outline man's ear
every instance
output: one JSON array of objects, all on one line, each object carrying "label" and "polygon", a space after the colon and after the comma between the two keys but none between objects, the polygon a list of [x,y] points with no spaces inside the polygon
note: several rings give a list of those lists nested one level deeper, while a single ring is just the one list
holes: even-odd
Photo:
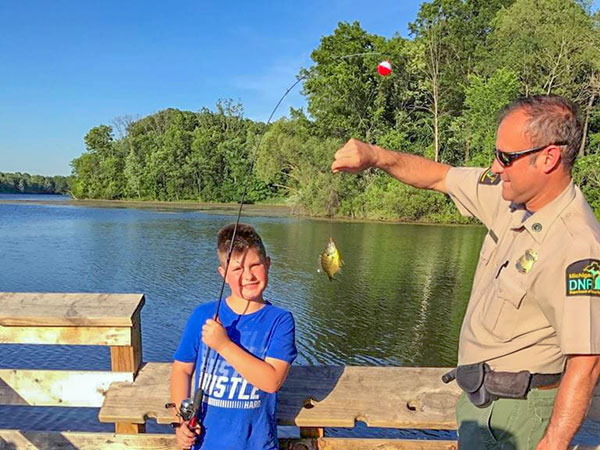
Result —
[{"label": "man's ear", "polygon": [[561,148],[557,146],[553,145],[548,147],[542,156],[542,160],[540,161],[542,164],[542,168],[544,171],[544,173],[549,173],[558,168],[558,166],[562,159],[562,155]]},{"label": "man's ear", "polygon": [[225,269],[220,265],[218,267],[218,272],[221,276],[222,277],[224,278],[225,273]]},{"label": "man's ear", "polygon": [[268,271],[270,267],[271,263],[271,258],[267,256],[265,260],[265,263],[267,270]]}]

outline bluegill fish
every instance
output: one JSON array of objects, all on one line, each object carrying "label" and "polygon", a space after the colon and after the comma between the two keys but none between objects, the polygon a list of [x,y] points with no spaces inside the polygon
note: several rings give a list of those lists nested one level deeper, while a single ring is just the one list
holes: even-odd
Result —
[{"label": "bluegill fish", "polygon": [[340,253],[335,244],[332,237],[330,237],[327,245],[324,251],[319,258],[321,266],[323,270],[328,276],[330,281],[334,281],[334,276],[339,272],[343,264]]}]

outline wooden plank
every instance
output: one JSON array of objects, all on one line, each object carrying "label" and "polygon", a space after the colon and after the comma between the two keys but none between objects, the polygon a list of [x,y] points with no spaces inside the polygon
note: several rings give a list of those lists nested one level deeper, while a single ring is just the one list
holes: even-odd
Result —
[{"label": "wooden plank", "polygon": [[5,450],[73,450],[77,449],[84,450],[96,450],[100,449],[123,450],[139,449],[172,450],[177,448],[174,434],[155,434],[121,435],[110,433],[72,432],[26,431],[12,430],[0,430],[0,449]]},{"label": "wooden plank", "polygon": [[[304,439],[280,439],[279,444],[280,450],[389,450],[455,450],[459,447],[456,441],[438,440],[411,440],[389,439],[344,438],[323,438],[314,440]],[[600,445],[576,445],[569,448],[571,450],[600,450]]]},{"label": "wooden plank", "polygon": [[[400,428],[455,429],[454,406],[459,392],[455,385],[443,385],[439,377],[447,369],[422,369],[387,367],[365,367],[293,366],[279,397],[278,420],[279,425],[291,425],[320,428],[330,426],[352,427],[358,419],[370,426]],[[163,424],[173,422],[173,410],[164,409],[164,404],[169,401],[168,382],[170,371],[170,363],[145,363],[134,383],[116,383],[111,386],[99,414],[100,422],[119,422],[144,423],[147,416]]]},{"label": "wooden plank", "polygon": [[8,405],[96,407],[101,407],[104,400],[104,396],[112,382],[133,382],[133,373],[98,371],[65,371],[0,369],[0,404]]},{"label": "wooden plank", "polygon": [[57,293],[5,293],[0,293],[0,325],[5,326],[96,326],[119,327],[131,327],[133,314],[141,308],[145,301],[143,294]]},{"label": "wooden plank", "polygon": [[127,346],[131,345],[131,328],[125,327],[35,327],[0,326],[0,344],[48,344],[71,345],[93,345],[116,346]]},{"label": "wooden plank", "polygon": [[[455,382],[445,386],[439,378],[447,369],[433,368],[364,367],[293,366],[280,394],[278,406],[278,424],[320,428],[333,426],[352,427],[356,421],[362,421],[372,427],[427,429],[456,429],[455,418],[455,403],[460,391]],[[100,422],[119,422],[144,423],[146,417],[153,418],[159,423],[165,424],[173,422],[173,409],[166,410],[163,405],[169,401],[169,391],[170,363],[145,363],[134,383],[116,383],[111,386],[99,414]],[[600,410],[600,396],[595,396],[588,418],[594,418],[591,413]]]},{"label": "wooden plank", "polygon": [[434,429],[456,429],[454,412],[457,399],[460,391],[454,382],[448,385],[442,384],[441,377],[448,369],[442,368],[372,367],[331,367],[293,366],[289,376],[281,391],[278,406],[278,418],[280,424],[292,424],[311,427],[353,427],[358,420],[371,427]]},{"label": "wooden plank", "polygon": [[100,422],[115,423],[131,423],[144,424],[147,418],[156,418],[158,423],[167,424],[177,421],[174,408],[166,409],[165,405],[169,401],[169,384],[171,363],[144,363],[133,383],[113,383],[107,393],[98,417]]},{"label": "wooden plank", "polygon": [[[96,450],[100,448],[114,450],[129,450],[140,449],[171,450],[177,447],[174,434],[153,434],[121,435],[109,433],[75,432],[24,431],[14,430],[0,430],[0,450],[45,450],[49,449],[58,450]],[[457,444],[453,441],[434,441],[379,439],[323,438],[318,440],[298,439],[279,439],[280,450],[353,450],[456,450]],[[600,450],[600,446],[590,446],[578,445],[571,447],[571,450]]]},{"label": "wooden plank", "polygon": [[138,310],[132,319],[133,323],[132,327],[130,330],[130,339],[131,345],[123,347],[111,347],[111,370],[119,372],[132,372],[136,375],[141,365],[142,355],[141,326],[140,310]]},{"label": "wooden plank", "polygon": [[457,450],[457,441],[452,441],[432,440],[428,441],[424,440],[375,439],[353,438],[322,438],[318,439],[279,439],[279,446],[280,450]]}]

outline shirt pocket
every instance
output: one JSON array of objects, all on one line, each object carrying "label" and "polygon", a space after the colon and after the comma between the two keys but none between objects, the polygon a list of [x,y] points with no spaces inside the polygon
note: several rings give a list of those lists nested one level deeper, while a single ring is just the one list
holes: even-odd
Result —
[{"label": "shirt pocket", "polygon": [[478,266],[487,266],[488,263],[495,251],[497,246],[497,241],[498,239],[495,234],[491,229],[486,235],[482,244],[479,256],[479,262]]},{"label": "shirt pocket", "polygon": [[510,341],[514,336],[515,330],[519,320],[521,306],[527,291],[527,284],[521,282],[514,274],[510,276],[500,277],[496,281],[496,289],[492,290],[496,293],[488,301],[482,310],[482,324],[492,335],[502,342]]}]

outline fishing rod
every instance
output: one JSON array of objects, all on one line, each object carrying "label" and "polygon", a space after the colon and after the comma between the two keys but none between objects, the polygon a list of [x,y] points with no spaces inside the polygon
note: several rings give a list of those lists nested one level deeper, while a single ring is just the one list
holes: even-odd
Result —
[{"label": "fishing rod", "polygon": [[[194,396],[194,400],[187,398],[182,401],[179,409],[178,414],[183,420],[188,422],[188,427],[192,430],[201,429],[202,423],[204,399],[205,394],[204,389],[204,382],[207,371],[209,359],[212,349],[207,345],[203,360],[203,365],[200,376],[199,385]],[[226,262],[223,275],[219,295],[213,320],[218,321],[228,271],[243,207],[247,195],[248,185],[248,176],[244,181],[244,186],[241,197],[238,211],[227,254]],[[266,126],[270,124],[273,117],[279,107],[288,94],[292,90],[309,75],[303,75],[298,78],[285,92],[278,101],[268,118]],[[266,133],[263,132],[253,152],[251,163],[247,173],[251,174],[256,160],[255,155],[261,144]],[[177,407],[172,403],[167,403],[165,407]],[[215,359],[213,370],[216,368],[217,359]],[[192,450],[196,448],[194,443]]]},{"label": "fishing rod", "polygon": [[[188,421],[188,426],[193,430],[200,428],[201,429],[204,410],[204,382],[208,366],[209,359],[212,349],[207,345],[203,360],[203,365],[200,376],[199,383],[193,401],[188,398],[183,400],[179,409],[178,414],[184,421]],[[246,198],[248,187],[248,176],[244,181],[244,186],[240,200],[240,203],[227,254],[226,262],[221,286],[213,320],[218,321],[228,271],[243,207]],[[280,105],[290,92],[302,81],[308,78],[309,74],[307,72],[305,75],[299,76],[293,84],[288,87],[271,112],[265,125],[267,128],[273,117]],[[386,76],[390,74],[392,70],[390,61],[381,61],[377,68],[379,75]],[[266,133],[266,129],[262,134],[252,154],[251,163],[247,173],[252,174],[256,159],[256,153],[260,147]],[[364,52],[340,56],[333,59],[346,59],[354,57],[369,55],[380,55],[383,53],[375,52]],[[211,373],[216,368],[217,358],[216,357],[214,363]],[[176,406],[169,402],[166,407]],[[196,444],[193,444],[192,449],[196,449]]]}]

